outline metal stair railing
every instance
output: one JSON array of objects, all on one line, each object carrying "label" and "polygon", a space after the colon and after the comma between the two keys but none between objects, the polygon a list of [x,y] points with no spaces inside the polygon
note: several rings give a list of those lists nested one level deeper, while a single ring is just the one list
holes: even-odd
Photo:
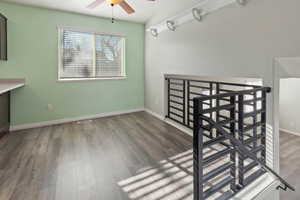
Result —
[{"label": "metal stair railing", "polygon": [[193,144],[194,154],[194,200],[212,199],[225,200],[230,198],[267,172],[272,174],[283,184],[276,189],[281,189],[285,190],[294,188],[267,166],[273,164],[269,162],[273,157],[272,152],[267,150],[267,139],[273,139],[267,133],[266,123],[267,121],[267,93],[271,93],[271,88],[254,85],[213,81],[183,78],[173,77],[166,77],[167,99],[167,118],[188,128],[194,130]]},{"label": "metal stair railing", "polygon": [[200,118],[206,121],[215,127],[221,134],[223,136],[227,139],[231,141],[232,144],[236,147],[238,152],[246,155],[249,157],[262,167],[264,169],[276,177],[284,186],[284,187],[278,186],[285,190],[289,189],[293,191],[295,191],[295,188],[292,186],[278,174],[264,163],[257,159],[255,155],[248,150],[240,141],[236,139],[223,128],[218,124],[211,119],[207,117],[202,115]]},{"label": "metal stair railing", "polygon": [[[283,186],[279,186],[278,189],[289,189],[293,191],[296,190],[266,164],[266,94],[272,90],[266,87],[258,87],[251,89],[232,92],[230,91],[224,93],[193,98],[193,127],[194,135],[193,139],[194,159],[194,200],[215,199],[220,199],[224,200],[229,199],[235,195],[266,172],[270,173],[280,181]],[[216,144],[213,149],[217,149],[216,153],[207,155],[204,150],[211,147]],[[253,109],[249,112],[245,112],[245,105],[252,101],[251,105]],[[212,106],[205,106],[205,102],[214,102]],[[217,162],[224,162],[214,168]],[[250,95],[252,99],[244,99]],[[262,104],[258,107],[258,101]],[[220,150],[215,147],[222,147]],[[247,163],[250,159],[252,163]]]}]

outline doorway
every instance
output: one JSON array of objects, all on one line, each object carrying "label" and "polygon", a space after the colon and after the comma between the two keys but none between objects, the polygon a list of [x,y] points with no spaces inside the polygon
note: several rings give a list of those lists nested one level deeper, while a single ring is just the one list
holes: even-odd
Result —
[{"label": "doorway", "polygon": [[296,113],[300,113],[299,93],[300,81],[300,58],[277,58],[274,63],[273,70],[273,126],[274,148],[274,169],[280,171],[280,175],[296,188],[296,192],[286,191],[280,191],[280,199],[285,199],[294,200],[299,199],[300,193],[299,189],[300,183],[300,160],[300,135],[296,134],[300,131],[300,121]]},{"label": "doorway", "polygon": [[280,174],[292,185],[297,189],[295,192],[286,192],[282,191],[280,194],[281,199],[285,199],[294,200],[299,199],[300,192],[297,188],[300,188],[300,180],[299,182],[300,174],[300,116],[299,118],[300,110],[300,102],[299,104],[300,96],[300,78],[285,78],[280,80],[279,107],[279,132],[280,154]]}]

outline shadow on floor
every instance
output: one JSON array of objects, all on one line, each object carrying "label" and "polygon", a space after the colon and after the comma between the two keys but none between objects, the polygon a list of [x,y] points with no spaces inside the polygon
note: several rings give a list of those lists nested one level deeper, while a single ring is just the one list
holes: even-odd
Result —
[{"label": "shadow on floor", "polygon": [[[156,167],[152,167],[145,169],[139,171],[137,175],[127,179],[119,182],[118,184],[124,192],[128,194],[129,199],[140,200],[193,200],[193,155],[192,150],[190,150],[159,162]],[[208,188],[214,184],[222,179],[222,176],[211,181],[205,185],[205,188]],[[215,199],[225,194],[228,188],[224,188],[221,192],[215,194],[213,199]],[[216,162],[214,165],[222,164],[226,158]],[[209,154],[216,150],[210,149],[205,153]],[[215,168],[212,165],[211,168]],[[229,172],[224,172],[224,174]]]}]

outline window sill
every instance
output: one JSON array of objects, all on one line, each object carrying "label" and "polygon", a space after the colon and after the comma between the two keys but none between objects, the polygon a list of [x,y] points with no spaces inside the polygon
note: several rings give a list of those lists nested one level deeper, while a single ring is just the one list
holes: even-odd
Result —
[{"label": "window sill", "polygon": [[56,81],[61,82],[71,82],[86,81],[90,81],[105,80],[120,80],[127,79],[127,76],[122,76],[118,77],[111,77],[95,78],[71,78],[59,79]]}]

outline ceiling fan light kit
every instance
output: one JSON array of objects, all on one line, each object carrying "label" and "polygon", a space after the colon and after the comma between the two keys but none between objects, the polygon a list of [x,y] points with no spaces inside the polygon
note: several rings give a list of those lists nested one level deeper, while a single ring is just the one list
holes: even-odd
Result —
[{"label": "ceiling fan light kit", "polygon": [[[195,6],[189,9],[188,9],[177,15],[169,18],[160,23],[155,25],[151,25],[150,27],[146,28],[146,31],[151,33],[152,36],[156,37],[162,32],[167,30],[174,31],[175,31],[177,27],[187,23],[195,20],[200,22],[203,21],[203,17],[207,15],[217,11],[227,6],[232,4],[236,4],[245,6],[247,2],[247,0],[207,0],[201,2]],[[153,30],[155,30],[155,34],[154,35]]]},{"label": "ceiling fan light kit", "polygon": [[114,5],[121,3],[123,0],[106,0],[106,1],[109,5],[113,4]]}]

